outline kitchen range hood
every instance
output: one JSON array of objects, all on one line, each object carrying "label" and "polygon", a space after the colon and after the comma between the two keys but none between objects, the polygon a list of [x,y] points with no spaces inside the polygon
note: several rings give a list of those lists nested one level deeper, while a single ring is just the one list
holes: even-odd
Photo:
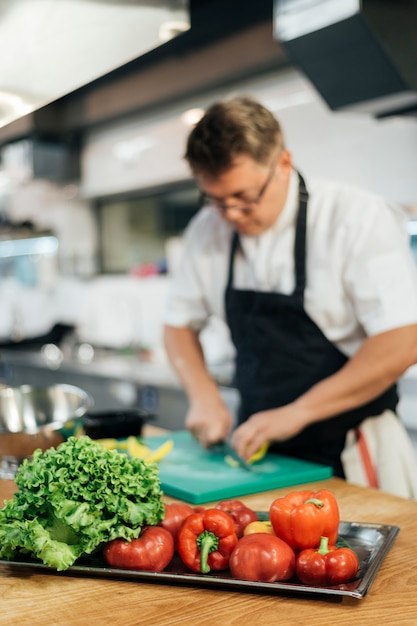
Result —
[{"label": "kitchen range hood", "polygon": [[274,11],[275,36],[286,50],[291,60],[309,79],[332,110],[356,111],[371,114],[377,118],[395,115],[406,115],[417,116],[417,0],[275,0]]}]

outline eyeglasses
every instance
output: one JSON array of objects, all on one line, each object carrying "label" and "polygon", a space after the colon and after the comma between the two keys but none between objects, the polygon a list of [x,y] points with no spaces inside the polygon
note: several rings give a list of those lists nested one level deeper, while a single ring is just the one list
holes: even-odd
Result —
[{"label": "eyeglasses", "polygon": [[270,167],[267,177],[258,194],[255,198],[252,198],[241,196],[239,200],[239,204],[228,205],[224,199],[217,198],[209,195],[201,191],[200,200],[202,206],[213,206],[224,214],[229,210],[238,210],[248,214],[251,210],[261,202],[268,187],[271,182],[276,169],[276,160],[274,159]]}]

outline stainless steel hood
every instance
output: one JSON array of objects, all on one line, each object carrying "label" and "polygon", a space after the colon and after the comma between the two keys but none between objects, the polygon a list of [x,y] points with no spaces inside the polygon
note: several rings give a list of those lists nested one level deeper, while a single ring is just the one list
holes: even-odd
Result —
[{"label": "stainless steel hood", "polygon": [[288,53],[291,60],[311,81],[331,109],[365,112],[380,118],[395,115],[417,115],[417,0],[275,0],[275,34]]}]

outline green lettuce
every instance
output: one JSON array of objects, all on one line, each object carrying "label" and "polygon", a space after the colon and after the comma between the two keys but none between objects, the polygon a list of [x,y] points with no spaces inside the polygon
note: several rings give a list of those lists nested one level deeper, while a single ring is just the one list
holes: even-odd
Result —
[{"label": "green lettuce", "polygon": [[155,525],[163,519],[164,509],[157,465],[138,458],[131,458],[115,450],[108,450],[88,437],[71,437],[56,448],[51,448],[44,452],[36,449],[31,460],[25,459],[19,468],[15,478],[17,490],[0,511],[0,559],[17,559],[22,555],[29,555],[60,571],[69,568],[79,557],[94,553],[102,544],[117,538],[131,539],[139,537],[143,525]]}]

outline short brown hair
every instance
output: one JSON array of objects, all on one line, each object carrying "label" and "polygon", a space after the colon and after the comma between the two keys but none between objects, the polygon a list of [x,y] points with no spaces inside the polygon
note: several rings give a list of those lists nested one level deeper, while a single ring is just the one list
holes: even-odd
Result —
[{"label": "short brown hair", "polygon": [[232,166],[234,158],[239,154],[246,154],[253,158],[257,163],[266,164],[274,150],[284,148],[284,140],[280,124],[271,111],[255,100],[249,97],[239,97],[231,100],[212,104],[190,133],[187,142],[185,157],[194,173],[200,171],[206,172],[213,176],[221,174]]}]

